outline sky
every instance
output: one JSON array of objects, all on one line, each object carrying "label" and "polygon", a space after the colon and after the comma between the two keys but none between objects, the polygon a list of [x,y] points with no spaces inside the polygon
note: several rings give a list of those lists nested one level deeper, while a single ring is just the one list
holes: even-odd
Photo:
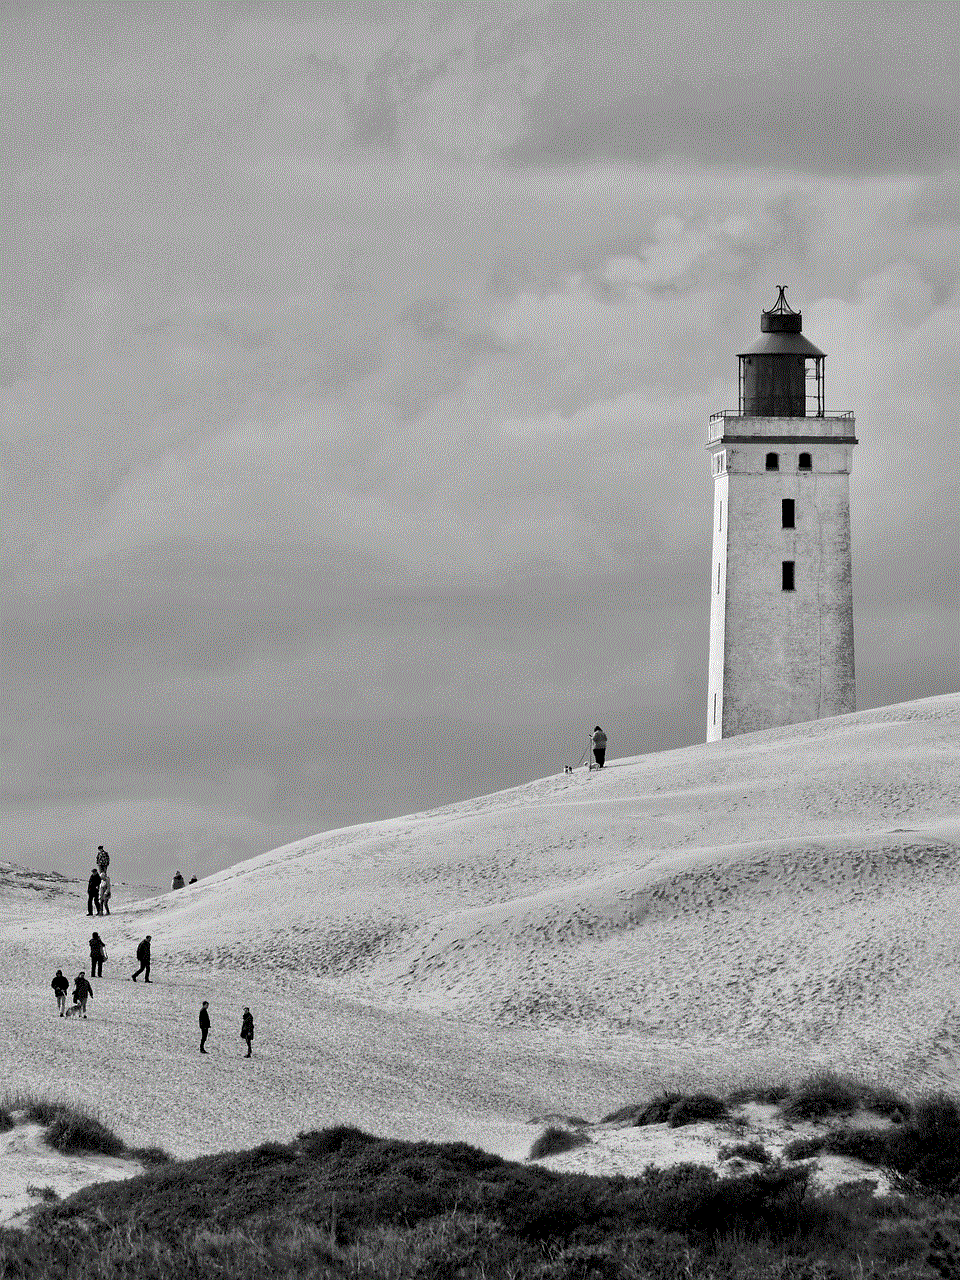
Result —
[{"label": "sky", "polygon": [[958,411],[957,7],[939,3],[204,3],[6,4],[2,7],[2,538],[3,858],[83,876],[102,842],[120,879],[147,884],[207,872],[324,829],[411,812],[520,783],[577,762],[593,724],[603,724],[613,758],[705,739],[712,483],[705,441],[710,412],[736,406],[737,351],[754,338],[780,282],[826,360],[827,407],[858,416],[851,490],[858,705],[862,709],[957,689]]}]

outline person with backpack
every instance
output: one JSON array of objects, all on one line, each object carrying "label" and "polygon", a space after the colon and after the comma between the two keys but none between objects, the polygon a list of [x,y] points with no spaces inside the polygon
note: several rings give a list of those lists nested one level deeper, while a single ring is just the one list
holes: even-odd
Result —
[{"label": "person with backpack", "polygon": [[83,1018],[87,1019],[86,1007],[88,999],[92,997],[93,993],[92,988],[83,971],[77,975],[74,985],[73,998],[74,1005],[79,1007],[79,1011]]},{"label": "person with backpack", "polygon": [[102,977],[102,969],[103,963],[107,956],[105,945],[97,932],[94,932],[91,937],[89,943],[91,966],[91,977]]},{"label": "person with backpack", "polygon": [[101,875],[105,873],[109,865],[110,859],[109,855],[105,849],[101,844],[98,848],[95,860],[99,871]]},{"label": "person with backpack", "polygon": [[206,1054],[205,1044],[208,1037],[211,1023],[210,1017],[208,1011],[208,1001],[203,1001],[201,1009],[199,1013],[199,1024],[201,1036],[200,1043],[200,1054]]},{"label": "person with backpack", "polygon": [[151,952],[150,953],[151,935],[147,935],[138,946],[136,952],[136,957],[140,963],[140,966],[132,976],[132,980],[136,983],[138,976],[145,971],[145,976],[144,980],[147,984],[151,981],[150,976]]},{"label": "person with backpack", "polygon": [[65,1016],[66,1000],[66,995],[69,988],[69,981],[59,968],[50,984],[55,994],[60,1017]]},{"label": "person with backpack", "polygon": [[596,726],[591,737],[593,752],[595,759],[595,768],[600,769],[604,768],[605,752],[608,738],[600,726]]},{"label": "person with backpack", "polygon": [[254,1037],[254,1021],[249,1007],[245,1007],[243,1015],[240,1036],[242,1040],[246,1041],[247,1047],[246,1057],[252,1057],[252,1041]]},{"label": "person with backpack", "polygon": [[98,914],[103,914],[110,915],[109,902],[112,890],[110,879],[107,873],[104,871],[101,876],[99,895]]},{"label": "person with backpack", "polygon": [[100,873],[96,868],[92,868],[87,887],[88,895],[88,915],[93,916],[95,907],[98,905],[98,901],[100,882]]}]

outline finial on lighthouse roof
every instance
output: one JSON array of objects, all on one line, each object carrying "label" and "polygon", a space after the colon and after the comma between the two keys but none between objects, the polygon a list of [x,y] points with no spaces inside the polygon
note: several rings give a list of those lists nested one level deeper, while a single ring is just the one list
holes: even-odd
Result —
[{"label": "finial on lighthouse roof", "polygon": [[774,306],[761,312],[761,332],[801,333],[802,313],[791,309],[785,298],[786,285],[778,285],[778,296]]}]

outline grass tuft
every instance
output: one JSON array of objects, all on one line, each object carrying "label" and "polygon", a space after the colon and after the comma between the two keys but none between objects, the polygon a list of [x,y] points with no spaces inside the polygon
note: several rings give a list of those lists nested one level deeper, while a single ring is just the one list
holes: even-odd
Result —
[{"label": "grass tuft", "polygon": [[738,1158],[761,1164],[766,1164],[770,1162],[771,1158],[770,1154],[759,1140],[751,1140],[753,1141],[720,1146],[718,1153],[719,1157],[722,1161]]},{"label": "grass tuft", "polygon": [[528,1158],[533,1160],[575,1149],[591,1142],[588,1135],[582,1132],[578,1132],[556,1126],[548,1126],[536,1139],[532,1145]]}]

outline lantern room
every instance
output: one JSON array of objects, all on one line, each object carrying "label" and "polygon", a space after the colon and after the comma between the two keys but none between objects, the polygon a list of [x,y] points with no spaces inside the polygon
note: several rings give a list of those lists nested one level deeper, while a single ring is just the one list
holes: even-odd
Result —
[{"label": "lantern room", "polygon": [[824,417],[824,383],[823,370],[825,355],[802,334],[802,313],[791,309],[785,299],[785,286],[780,285],[776,302],[772,308],[761,312],[761,336],[743,352],[739,353],[739,414],[744,417]]}]

